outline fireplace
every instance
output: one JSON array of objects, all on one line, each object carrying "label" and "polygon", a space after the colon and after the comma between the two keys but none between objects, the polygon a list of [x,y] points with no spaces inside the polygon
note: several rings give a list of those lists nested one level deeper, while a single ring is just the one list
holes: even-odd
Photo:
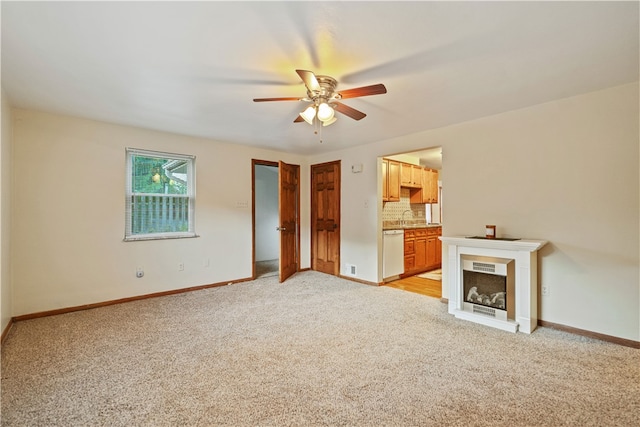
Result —
[{"label": "fireplace", "polygon": [[510,259],[462,255],[462,262],[463,310],[503,320],[515,320],[515,260]]},{"label": "fireplace", "polygon": [[449,291],[449,313],[459,318],[511,332],[531,333],[537,326],[538,304],[537,251],[548,242],[540,240],[512,239],[484,239],[464,237],[448,237],[442,236],[441,240],[448,248],[446,283]]}]

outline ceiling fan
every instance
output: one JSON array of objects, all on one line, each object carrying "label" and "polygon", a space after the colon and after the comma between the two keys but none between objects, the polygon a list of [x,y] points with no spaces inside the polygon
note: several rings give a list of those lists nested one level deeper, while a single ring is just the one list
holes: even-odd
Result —
[{"label": "ceiling fan", "polygon": [[336,122],[335,111],[345,115],[355,120],[360,120],[367,115],[338,101],[345,99],[373,95],[383,94],[387,92],[386,87],[382,84],[378,84],[339,91],[335,91],[338,83],[337,80],[331,77],[322,75],[315,75],[313,72],[305,70],[295,70],[305,84],[307,91],[307,97],[254,98],[253,102],[284,101],[302,101],[310,103],[306,109],[299,114],[294,121],[294,123],[305,121],[313,126],[316,117],[324,127]]}]

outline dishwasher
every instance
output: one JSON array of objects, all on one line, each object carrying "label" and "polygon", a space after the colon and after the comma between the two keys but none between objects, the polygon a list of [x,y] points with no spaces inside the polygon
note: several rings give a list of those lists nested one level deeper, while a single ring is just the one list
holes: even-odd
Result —
[{"label": "dishwasher", "polygon": [[404,230],[400,229],[393,230],[383,230],[383,280],[392,277],[397,276],[404,273]]}]

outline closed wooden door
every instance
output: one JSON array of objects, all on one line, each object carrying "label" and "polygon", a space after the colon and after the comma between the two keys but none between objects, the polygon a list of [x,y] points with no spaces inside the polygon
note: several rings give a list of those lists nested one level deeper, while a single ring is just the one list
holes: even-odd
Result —
[{"label": "closed wooden door", "polygon": [[290,165],[280,161],[278,164],[279,168],[279,206],[280,256],[279,279],[282,282],[298,271],[298,208],[299,202],[298,197],[299,165]]},{"label": "closed wooden door", "polygon": [[340,161],[328,163],[311,166],[311,219],[312,269],[318,271],[338,276],[341,268],[339,256],[340,250]]}]

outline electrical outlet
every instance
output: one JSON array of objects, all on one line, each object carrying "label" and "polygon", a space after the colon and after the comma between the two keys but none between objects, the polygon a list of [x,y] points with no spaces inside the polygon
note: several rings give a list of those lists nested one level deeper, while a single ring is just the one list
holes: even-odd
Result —
[{"label": "electrical outlet", "polygon": [[542,296],[548,296],[550,293],[549,285],[545,284],[546,285],[542,285],[541,292]]},{"label": "electrical outlet", "polygon": [[178,269],[179,271],[183,271],[184,269],[184,262],[183,264],[182,262],[178,264]]},{"label": "electrical outlet", "polygon": [[138,278],[142,278],[144,276],[144,272],[142,267],[138,267],[136,270],[136,277]]}]

